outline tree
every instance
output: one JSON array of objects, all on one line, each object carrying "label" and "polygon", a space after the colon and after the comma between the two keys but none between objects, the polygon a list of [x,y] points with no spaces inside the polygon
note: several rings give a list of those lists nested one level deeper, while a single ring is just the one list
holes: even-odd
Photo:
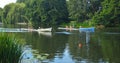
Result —
[{"label": "tree", "polygon": [[96,14],[92,19],[94,25],[98,25],[99,24],[107,26],[116,26],[120,24],[120,17],[119,19],[120,13],[120,8],[119,10],[120,6],[119,4],[120,2],[119,0],[104,0],[102,3],[102,9],[100,13],[96,13]]},{"label": "tree", "polygon": [[58,25],[64,22],[67,22],[68,20],[68,12],[66,4],[66,0],[23,0],[25,1],[21,0],[16,1],[18,2],[22,2],[26,4],[25,13],[24,17],[28,18],[26,19],[28,20],[33,24],[31,25],[35,28],[38,28],[39,26],[42,27],[51,27],[55,25]]},{"label": "tree", "polygon": [[40,4],[41,0],[36,0],[38,1],[34,0],[23,0],[25,1],[20,1],[21,3],[25,3],[26,5],[25,9],[24,10],[25,14],[24,12],[24,17],[26,20],[30,25],[31,26],[35,28],[38,28],[40,25],[41,20],[40,17],[40,10],[39,12],[40,8]]},{"label": "tree", "polygon": [[67,22],[68,20],[68,13],[67,9],[66,2],[65,0],[52,0],[46,1],[48,0],[45,0],[41,2],[40,10],[41,14],[41,18],[42,24],[46,24],[48,26],[58,25],[64,22]]},{"label": "tree", "polygon": [[68,3],[69,13],[71,18],[79,22],[82,22],[91,18],[94,14],[94,13],[98,11],[100,7],[100,2],[102,1],[96,0],[69,0]]},{"label": "tree", "polygon": [[24,9],[25,5],[22,3],[11,3],[7,5],[4,7],[2,18],[3,23],[8,24],[14,24],[22,21],[23,19],[22,18],[22,14],[24,14],[22,10]]},{"label": "tree", "polygon": [[4,9],[0,8],[0,22],[2,22],[2,14],[3,10]]}]

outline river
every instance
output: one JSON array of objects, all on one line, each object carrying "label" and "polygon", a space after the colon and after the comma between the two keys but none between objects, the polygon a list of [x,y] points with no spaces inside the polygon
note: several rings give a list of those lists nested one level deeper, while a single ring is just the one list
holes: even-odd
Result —
[{"label": "river", "polygon": [[79,33],[81,32],[77,31],[78,30],[74,31],[59,30],[55,32],[50,33],[52,32],[39,33],[34,31],[35,32],[14,32],[14,34],[20,38],[24,39],[26,41],[26,45],[30,45],[32,49],[34,49],[40,52],[41,53],[45,53],[50,55],[45,59],[41,62],[46,63],[119,63],[120,61],[120,40],[120,31],[119,29],[109,28],[110,29],[100,30],[95,30],[95,32],[93,33]]}]

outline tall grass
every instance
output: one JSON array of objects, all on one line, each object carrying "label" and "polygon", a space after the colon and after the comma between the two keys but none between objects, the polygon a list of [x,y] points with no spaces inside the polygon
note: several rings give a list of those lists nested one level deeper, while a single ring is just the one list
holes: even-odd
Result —
[{"label": "tall grass", "polygon": [[15,36],[14,36],[10,34],[0,33],[0,63],[18,63],[20,59],[20,57],[22,53],[22,43],[21,45],[20,40],[16,39]]}]

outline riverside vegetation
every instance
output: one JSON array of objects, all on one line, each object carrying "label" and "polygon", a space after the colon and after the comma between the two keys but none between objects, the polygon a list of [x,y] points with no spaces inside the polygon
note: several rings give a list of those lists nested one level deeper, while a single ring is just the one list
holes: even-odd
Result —
[{"label": "riverside vegetation", "polygon": [[89,26],[95,26],[102,25],[106,27],[119,27],[120,23],[120,17],[119,19],[120,13],[120,0],[17,0],[17,2],[15,3],[11,3],[7,5],[2,9],[1,7],[0,10],[0,22],[1,22],[5,24],[14,24],[23,22],[28,24],[30,26],[34,28],[43,27],[50,27],[59,26],[64,23],[71,23],[69,22],[73,21],[77,22],[77,25],[79,25],[78,23]]},{"label": "riverside vegetation", "polygon": [[12,34],[0,33],[0,63],[18,63],[20,61],[20,57],[22,53],[23,41],[16,39],[15,36],[11,35],[13,36],[10,35]]},{"label": "riverside vegetation", "polygon": [[[33,59],[38,59],[39,61],[40,62],[45,59],[47,59],[47,58],[49,55],[45,53],[39,53],[38,51],[31,48],[31,50],[23,50],[26,48],[24,47],[28,45],[25,45],[25,41],[19,38],[19,39],[16,37],[14,37],[16,36],[11,33],[10,34],[8,33],[0,33],[0,63],[22,63],[20,62],[25,60],[27,59],[23,59],[23,56],[30,53],[30,51],[33,55],[33,58],[29,58],[30,60]],[[33,61],[34,63],[34,60]]]}]

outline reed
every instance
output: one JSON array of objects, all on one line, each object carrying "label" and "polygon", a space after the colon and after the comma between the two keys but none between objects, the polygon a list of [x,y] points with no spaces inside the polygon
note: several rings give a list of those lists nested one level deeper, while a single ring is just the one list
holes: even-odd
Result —
[{"label": "reed", "polygon": [[22,46],[23,46],[20,42],[20,40],[16,39],[16,37],[10,34],[2,33],[0,33],[0,63],[19,63],[21,54],[22,54]]}]

